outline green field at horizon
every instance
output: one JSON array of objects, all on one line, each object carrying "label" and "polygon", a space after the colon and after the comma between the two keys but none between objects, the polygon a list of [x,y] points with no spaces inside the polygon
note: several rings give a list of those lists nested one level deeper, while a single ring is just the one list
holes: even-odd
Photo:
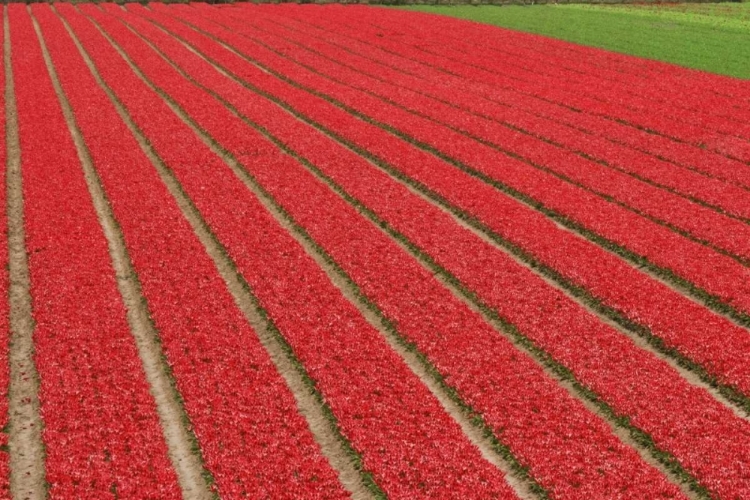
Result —
[{"label": "green field at horizon", "polygon": [[526,32],[538,34],[636,56],[659,60],[687,67],[750,80],[750,3],[715,3],[711,4],[611,5],[573,4],[559,5],[554,4],[519,6],[434,6],[422,5],[399,7],[410,10],[451,16]]}]

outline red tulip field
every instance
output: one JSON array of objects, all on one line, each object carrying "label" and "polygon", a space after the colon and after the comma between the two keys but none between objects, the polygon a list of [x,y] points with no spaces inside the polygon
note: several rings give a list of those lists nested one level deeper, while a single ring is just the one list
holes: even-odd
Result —
[{"label": "red tulip field", "polygon": [[153,4],[9,4],[3,8],[3,93],[2,249],[0,351],[0,496],[21,499],[282,499],[750,499],[750,84],[746,81],[447,17],[368,6]]}]

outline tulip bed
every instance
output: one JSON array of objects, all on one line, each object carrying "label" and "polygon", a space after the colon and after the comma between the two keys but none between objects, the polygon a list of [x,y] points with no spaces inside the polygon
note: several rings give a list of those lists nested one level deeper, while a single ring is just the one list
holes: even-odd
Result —
[{"label": "tulip bed", "polygon": [[[29,269],[45,473],[50,496],[64,498],[169,498],[187,494],[175,468],[115,280],[136,279],[181,410],[208,491],[221,498],[464,498],[749,498],[750,494],[750,89],[740,81],[551,40],[542,51],[538,37],[442,18],[360,6],[59,5],[6,6],[22,171],[25,241]],[[304,381],[327,419],[314,425],[258,330],[241,311],[237,291],[222,278],[219,261],[227,265]],[[136,276],[116,277],[110,256],[114,244],[101,229],[72,135],[82,140]],[[363,484],[353,488],[321,439],[319,424],[329,428]],[[4,432],[0,457],[0,489],[14,483]],[[7,353],[0,350],[0,385],[8,387]],[[195,224],[212,239],[221,256],[202,242]],[[0,406],[0,425],[8,421],[6,396]]]}]

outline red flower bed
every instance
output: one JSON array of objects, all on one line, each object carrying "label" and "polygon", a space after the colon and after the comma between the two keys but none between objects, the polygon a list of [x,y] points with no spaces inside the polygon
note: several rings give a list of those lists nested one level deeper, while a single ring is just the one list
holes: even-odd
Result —
[{"label": "red flower bed", "polygon": [[[455,85],[471,85],[474,81],[455,77],[428,66],[392,69],[393,62],[414,62],[404,58],[397,58],[377,47],[377,37],[370,37],[368,42],[351,43],[349,37],[327,30],[324,37],[309,29],[280,28],[278,24],[265,18],[251,18],[252,25],[295,44],[294,53],[302,53],[304,59],[310,56],[309,51],[376,80],[377,94],[387,99],[426,113],[440,121],[499,145],[512,144],[512,151],[529,158],[527,150],[520,149],[519,135],[514,129],[565,148],[585,158],[591,159],[683,196],[711,204],[731,214],[743,217],[750,215],[750,192],[724,181],[736,175],[744,188],[750,186],[750,168],[735,168],[731,170],[711,162],[706,166],[716,174],[716,179],[689,169],[680,169],[658,158],[590,133],[581,133],[578,129],[529,112],[523,107],[514,106],[521,94],[492,101],[483,97],[480,91],[456,95]],[[595,172],[599,169],[589,161],[578,159],[573,165]],[[625,185],[636,185],[647,197],[653,192],[659,193],[625,177]],[[341,80],[343,76],[336,64],[329,64],[334,70],[330,74]],[[612,180],[616,183],[613,188],[619,193],[622,176],[615,175]],[[535,149],[540,146],[537,141],[526,141]],[[469,111],[456,116],[456,108]],[[555,110],[555,105],[544,103],[550,110]],[[714,154],[715,159],[731,160]],[[370,85],[364,85],[365,90],[375,89]],[[424,106],[412,107],[422,101]],[[576,169],[572,169],[574,176],[579,174]],[[594,184],[600,180],[594,175]],[[424,99],[425,95],[435,99]]]},{"label": "red flower bed", "polygon": [[[376,43],[400,54],[413,54],[415,47],[422,60],[445,67],[450,72],[495,85],[504,83],[533,89],[548,98],[596,115],[620,120],[698,145],[706,145],[722,153],[729,153],[747,162],[750,149],[747,140],[750,136],[750,128],[747,124],[748,109],[745,105],[732,112],[737,100],[720,100],[714,103],[732,116],[728,117],[717,116],[708,102],[701,102],[697,109],[682,110],[681,99],[672,98],[667,105],[644,97],[655,90],[636,90],[627,74],[614,81],[604,79],[599,71],[572,71],[561,66],[560,61],[569,58],[552,58],[547,54],[540,56],[516,43],[512,50],[485,52],[484,37],[473,35],[471,30],[459,41],[437,43],[423,42],[425,38],[434,40],[448,29],[440,27],[441,21],[413,30],[406,26],[393,13],[373,14],[365,24],[356,19],[347,26],[352,11],[346,11],[337,17],[343,27],[339,31],[367,37],[374,34]],[[671,81],[677,80],[687,72],[683,70],[673,71],[661,76]],[[663,98],[675,95],[671,90],[656,93]],[[705,90],[698,99],[709,97]],[[686,92],[685,100],[690,101],[690,92]]]},{"label": "red flower bed", "polygon": [[[717,404],[705,393],[694,391],[673,372],[654,358],[650,358],[617,333],[601,326],[558,294],[548,292],[542,281],[495,253],[479,250],[480,245],[437,211],[422,203],[385,190],[389,184],[382,178],[367,184],[366,165],[353,165],[355,158],[338,159],[319,137],[311,136],[308,128],[262,100],[247,101],[251,95],[235,84],[218,85],[215,72],[172,42],[171,55],[193,70],[187,70],[215,91],[228,97],[236,106],[273,133],[281,133],[286,145],[327,170],[349,166],[343,177],[361,193],[370,194],[364,205],[387,213],[386,221],[402,231],[477,292],[524,333],[569,367],[583,382],[635,423],[642,423],[658,444],[673,453],[684,463],[695,468],[696,475],[707,483],[723,475],[723,468],[713,469],[713,461],[705,461],[693,450],[705,448],[706,444],[686,443],[696,437],[691,433],[676,436],[675,429],[698,425],[704,428],[716,428],[714,436],[736,431],[740,441],[746,440],[750,427]],[[420,326],[449,323],[441,316],[449,313],[460,332],[478,332],[478,325],[461,325],[460,309],[444,305],[432,289],[415,287],[415,282],[425,286],[425,276],[410,276],[407,263],[398,261],[399,252],[379,242],[375,233],[363,234],[355,231],[356,219],[338,219],[346,213],[343,202],[307,190],[313,179],[286,169],[270,169],[254,163],[247,164],[273,194],[288,199],[283,205],[302,222],[309,234],[329,251],[334,259],[347,269],[362,288],[401,329],[412,334],[406,336],[429,355],[438,350],[446,350],[433,343],[421,343],[409,325]],[[193,104],[200,94],[177,100],[196,116],[206,116],[199,124],[225,148],[240,154],[250,147],[245,141],[250,129],[241,132],[243,127],[216,103],[210,118],[203,108]],[[649,403],[664,393],[685,395],[686,399],[679,403],[681,423],[674,422],[675,411],[653,406]],[[726,455],[722,463],[747,461],[742,448],[737,447]],[[419,303],[426,316],[420,320],[411,309],[399,314],[397,305]],[[540,311],[554,311],[554,319],[548,319],[541,327],[535,317]],[[723,416],[711,421],[703,420],[704,409],[709,407]],[[476,373],[484,373],[483,378],[490,379],[490,372],[475,360]],[[156,29],[140,24],[158,39],[165,39]],[[179,86],[173,84],[162,87],[167,93],[178,92]],[[326,216],[311,208],[316,206],[330,210]],[[702,408],[691,415],[684,414],[688,408]],[[471,345],[485,345],[480,339],[472,339]],[[640,366],[639,374],[632,373],[631,366]],[[604,373],[597,368],[603,364],[609,367]],[[739,482],[724,491],[736,491]],[[157,79],[162,73],[155,69],[152,74]],[[461,255],[473,255],[474,259],[467,261]],[[412,284],[405,293],[404,282]],[[732,421],[735,431],[725,426]],[[513,297],[525,297],[515,302]]]},{"label": "red flower bed", "polygon": [[[325,18],[313,18],[295,15],[300,21],[287,17],[274,17],[275,22],[289,29],[307,34],[305,46],[316,46],[322,41],[332,43],[357,56],[365,57],[382,65],[378,69],[378,75],[388,75],[388,80],[393,82],[406,81],[412,76],[418,77],[423,81],[414,90],[441,89],[449,91],[457,87],[472,91],[462,93],[461,104],[472,104],[472,111],[493,116],[502,116],[504,120],[517,119],[518,115],[530,117],[534,116],[547,119],[545,132],[549,133],[550,122],[561,123],[578,130],[583,130],[596,137],[632,147],[658,157],[638,157],[652,165],[662,158],[721,179],[738,182],[747,187],[750,172],[743,163],[714,152],[685,143],[675,142],[664,136],[650,133],[606,118],[573,110],[561,103],[552,102],[542,95],[525,90],[516,82],[501,86],[485,84],[449,73],[439,67],[397,55],[378,46],[372,36],[360,39],[358,33],[343,34],[335,23],[326,22]],[[686,95],[694,93],[700,96],[702,105],[713,112],[740,107],[740,102],[736,97],[718,96],[721,100],[706,106],[707,95],[726,88],[732,80],[725,79],[721,83],[711,82],[709,86],[699,84],[701,79],[686,78],[684,72],[677,78],[668,79],[661,74],[641,76],[646,80],[649,89],[660,86],[669,91],[658,94],[663,98],[675,94],[679,96],[678,102],[670,101],[672,105],[681,103]],[[551,52],[560,58],[547,58],[546,63],[554,65],[561,61],[569,62],[580,59],[590,61],[587,76],[594,79],[603,69],[603,52],[592,58],[585,48],[566,43],[559,51],[551,50],[556,41],[544,39],[543,52]],[[532,38],[530,48],[540,44],[533,36],[514,33],[504,43],[517,51],[519,44],[517,38],[525,36]],[[527,120],[519,123],[511,121],[514,126],[529,130],[534,130]],[[618,68],[614,74],[621,79],[629,69]],[[484,42],[472,45],[473,50],[489,45],[486,36]],[[627,168],[639,168],[638,164],[628,163]],[[747,105],[740,110],[745,115],[750,109]],[[418,58],[419,52],[412,51],[409,56]],[[299,14],[291,9],[285,15]],[[652,61],[636,60],[647,65]],[[586,148],[583,152],[591,154],[591,148]],[[712,76],[696,73],[690,76]],[[582,49],[584,54],[577,53],[575,49]],[[696,93],[696,88],[700,88],[704,92]],[[615,159],[624,160],[620,155]]]}]

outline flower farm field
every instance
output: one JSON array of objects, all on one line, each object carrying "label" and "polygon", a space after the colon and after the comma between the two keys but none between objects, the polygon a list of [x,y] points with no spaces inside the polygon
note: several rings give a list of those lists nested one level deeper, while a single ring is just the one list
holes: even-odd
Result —
[{"label": "flower farm field", "polygon": [[291,499],[750,499],[750,87],[746,81],[446,17],[366,6],[64,4],[4,5],[2,72],[2,224],[0,341],[0,498]]}]

